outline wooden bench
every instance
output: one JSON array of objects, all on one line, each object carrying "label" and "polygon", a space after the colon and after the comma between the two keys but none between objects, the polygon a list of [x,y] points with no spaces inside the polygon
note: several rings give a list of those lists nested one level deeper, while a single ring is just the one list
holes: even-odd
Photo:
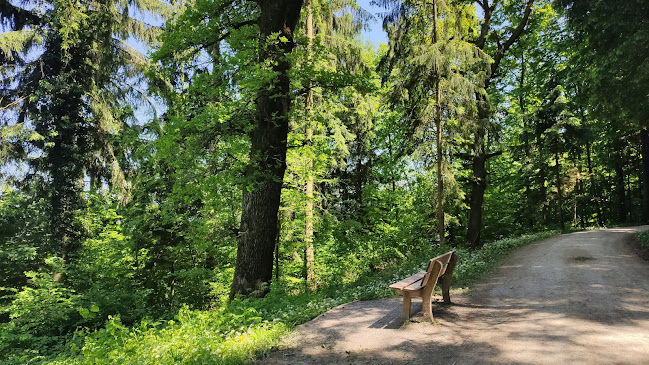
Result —
[{"label": "wooden bench", "polygon": [[411,303],[411,297],[421,297],[423,304],[422,310],[425,318],[431,321],[433,320],[432,307],[431,303],[433,290],[436,284],[441,280],[443,299],[445,303],[451,303],[449,291],[452,275],[458,259],[456,252],[454,250],[430,260],[427,269],[391,285],[390,288],[395,290],[403,296],[403,306],[402,311],[403,319],[407,321],[410,317]]}]

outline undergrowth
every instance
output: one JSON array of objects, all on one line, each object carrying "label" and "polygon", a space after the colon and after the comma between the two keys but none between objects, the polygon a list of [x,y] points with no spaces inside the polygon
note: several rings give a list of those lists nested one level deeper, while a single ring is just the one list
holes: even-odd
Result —
[{"label": "undergrowth", "polygon": [[[128,327],[122,324],[119,316],[109,318],[104,328],[90,333],[80,329],[67,343],[64,350],[54,359],[16,355],[11,360],[16,363],[89,364],[240,364],[273,349],[279,342],[295,325],[303,323],[336,306],[354,300],[364,300],[394,296],[394,292],[388,288],[390,284],[422,269],[431,257],[449,251],[451,247],[438,247],[433,250],[418,255],[371,276],[362,278],[353,284],[326,288],[316,292],[295,294],[283,291],[281,285],[272,285],[270,293],[263,299],[235,300],[229,303],[224,299],[218,309],[207,311],[180,309],[174,320],[166,321],[143,320],[138,326]],[[473,251],[463,248],[457,248],[459,260],[454,273],[453,287],[465,287],[481,279],[497,265],[506,254],[515,248],[555,235],[555,230],[521,237],[504,239],[484,245],[481,249]],[[649,234],[645,234],[645,241],[649,246]]]},{"label": "undergrowth", "polygon": [[649,262],[649,230],[646,230],[637,235],[635,241],[635,245],[637,254]]},{"label": "undergrowth", "polygon": [[636,242],[638,246],[639,247],[645,250],[649,250],[649,230],[648,230],[641,232],[636,238]]}]

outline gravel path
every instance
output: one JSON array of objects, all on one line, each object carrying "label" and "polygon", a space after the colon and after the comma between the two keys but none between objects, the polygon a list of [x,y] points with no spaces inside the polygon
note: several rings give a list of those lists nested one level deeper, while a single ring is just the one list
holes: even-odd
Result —
[{"label": "gravel path", "polygon": [[436,324],[425,323],[421,314],[421,302],[413,301],[413,321],[404,325],[400,318],[401,302],[399,298],[348,303],[340,306],[297,328],[279,351],[257,361],[261,364],[649,364],[649,264],[637,256],[628,242],[634,234],[649,226],[581,232],[558,236],[521,248],[508,257],[500,268],[484,282],[463,295],[451,294],[454,305],[446,306],[440,303],[433,306]]}]

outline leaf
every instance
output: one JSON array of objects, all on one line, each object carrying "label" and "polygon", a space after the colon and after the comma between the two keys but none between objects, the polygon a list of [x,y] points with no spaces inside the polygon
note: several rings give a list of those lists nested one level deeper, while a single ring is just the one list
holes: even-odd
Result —
[{"label": "leaf", "polygon": [[84,319],[88,319],[90,317],[90,313],[88,309],[86,308],[79,308],[78,310],[80,314]]}]

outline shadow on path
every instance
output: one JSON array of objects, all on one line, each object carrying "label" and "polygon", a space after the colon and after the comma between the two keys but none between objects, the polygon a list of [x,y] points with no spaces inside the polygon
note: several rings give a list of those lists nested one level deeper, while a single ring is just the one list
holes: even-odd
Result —
[{"label": "shadow on path", "polygon": [[435,304],[433,310],[435,320],[433,324],[425,322],[421,314],[421,301],[413,301],[413,319],[405,324],[401,318],[401,298],[349,303],[340,306],[297,328],[294,335],[278,351],[258,360],[260,364],[550,364],[649,364],[649,265],[635,255],[626,242],[638,228],[618,228],[609,230],[591,231],[559,236],[521,248],[511,255],[495,273],[465,296],[452,295],[453,305]]}]

